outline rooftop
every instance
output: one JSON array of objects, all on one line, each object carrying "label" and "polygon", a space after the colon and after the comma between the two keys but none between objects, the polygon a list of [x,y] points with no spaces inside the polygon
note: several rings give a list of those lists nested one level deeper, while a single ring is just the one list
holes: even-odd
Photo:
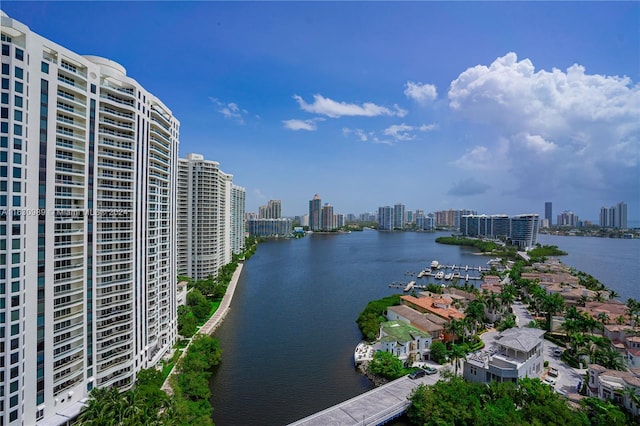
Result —
[{"label": "rooftop", "polygon": [[545,332],[545,330],[523,327],[525,328],[512,328],[502,331],[497,342],[499,345],[519,351],[524,352],[529,352],[539,344]]}]

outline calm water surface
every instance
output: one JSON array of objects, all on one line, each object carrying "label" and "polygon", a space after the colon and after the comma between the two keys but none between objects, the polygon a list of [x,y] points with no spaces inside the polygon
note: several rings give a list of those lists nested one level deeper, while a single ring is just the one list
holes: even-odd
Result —
[{"label": "calm water surface", "polygon": [[566,236],[556,236],[539,234],[538,239],[539,244],[555,245],[569,254],[559,258],[562,262],[578,270],[591,274],[606,286],[620,294],[619,299],[625,301],[629,298],[640,299],[640,239],[621,239],[590,237]]},{"label": "calm water surface", "polygon": [[[386,296],[398,291],[387,286],[394,281],[408,282],[411,278],[406,272],[417,272],[429,265],[432,260],[450,264],[486,265],[487,258],[475,255],[473,249],[436,244],[435,237],[448,233],[387,233],[367,231],[341,235],[311,235],[299,240],[274,241],[261,244],[256,253],[245,265],[228,315],[216,333],[223,350],[223,361],[211,379],[213,418],[217,426],[238,425],[284,425],[355,396],[372,388],[370,382],[357,373],[353,366],[353,350],[361,338],[355,320],[368,301]],[[608,246],[609,240],[576,242],[577,248],[569,245],[575,240],[564,240],[560,237],[541,236],[541,243],[557,245],[572,254],[562,261],[582,270],[577,262],[601,250],[607,251],[599,257],[604,263],[601,269],[620,274],[626,284],[610,282],[589,269],[583,268],[626,297],[638,297],[638,251],[640,240],[616,240],[611,242],[623,244]],[[613,253],[620,248],[629,256],[620,263],[607,264],[605,259],[620,259]],[[634,259],[636,264],[627,271],[629,262]],[[587,259],[588,266],[595,263]]]}]

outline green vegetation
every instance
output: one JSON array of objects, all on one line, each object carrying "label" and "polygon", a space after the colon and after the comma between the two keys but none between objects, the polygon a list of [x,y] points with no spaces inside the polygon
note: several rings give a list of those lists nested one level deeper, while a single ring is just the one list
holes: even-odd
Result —
[{"label": "green vegetation", "polygon": [[152,369],[139,371],[135,387],[131,390],[120,393],[117,389],[95,388],[91,391],[89,400],[86,406],[81,412],[75,424],[82,426],[101,426],[120,425],[124,426],[151,425],[179,425],[174,415],[172,402],[168,395],[160,389],[163,382],[162,372]]},{"label": "green vegetation", "polygon": [[483,253],[487,253],[493,256],[503,257],[504,258],[515,259],[517,255],[517,248],[512,246],[504,245],[504,246],[492,241],[487,241],[479,239],[475,239],[456,236],[452,236],[446,237],[445,236],[436,238],[436,243],[466,246],[474,247]]},{"label": "green vegetation", "polygon": [[560,250],[557,246],[553,245],[545,245],[543,246],[539,245],[528,252],[530,258],[541,258],[551,256],[558,256],[567,255],[567,252]]},{"label": "green vegetation", "polygon": [[516,384],[511,382],[483,384],[467,382],[457,376],[449,375],[446,380],[442,380],[431,386],[419,385],[410,396],[411,404],[406,412],[413,423],[423,425],[494,425],[498,424],[513,425],[593,425],[621,426],[628,424],[625,414],[616,406],[607,402],[586,398],[578,410],[571,409],[562,397],[538,379],[522,379]]},{"label": "green vegetation", "polygon": [[369,341],[373,341],[378,335],[381,323],[386,321],[384,314],[389,306],[400,305],[400,295],[397,294],[377,300],[369,302],[363,311],[361,312],[356,321],[362,334],[363,338]]},{"label": "green vegetation", "polygon": [[445,344],[440,341],[434,341],[431,346],[431,358],[439,364],[444,364],[447,359],[447,350]]},{"label": "green vegetation", "polygon": [[173,398],[174,404],[175,419],[179,419],[178,425],[196,425],[200,426],[213,425],[212,416],[213,409],[210,403],[211,393],[209,387],[209,380],[213,367],[219,364],[221,357],[221,353],[218,340],[206,335],[200,334],[194,337],[186,355],[180,361],[178,365],[178,374],[172,376],[171,383],[174,394]]},{"label": "green vegetation", "polygon": [[379,351],[374,354],[373,359],[368,363],[367,368],[368,372],[375,375],[391,380],[394,380],[403,376],[409,373],[412,369],[405,369],[401,360],[389,352]]}]

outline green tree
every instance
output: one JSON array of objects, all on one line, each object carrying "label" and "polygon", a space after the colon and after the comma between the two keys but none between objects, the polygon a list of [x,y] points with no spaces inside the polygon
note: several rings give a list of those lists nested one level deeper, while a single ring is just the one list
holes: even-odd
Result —
[{"label": "green tree", "polygon": [[436,341],[431,344],[430,351],[432,360],[433,360],[439,364],[443,364],[446,361],[447,351],[445,344],[440,341]]},{"label": "green tree", "polygon": [[460,345],[452,345],[451,349],[449,352],[449,356],[451,361],[454,366],[454,372],[457,376],[460,363],[462,360],[466,360],[467,354],[464,346]]},{"label": "green tree", "polygon": [[583,411],[588,417],[592,426],[623,426],[628,424],[625,414],[615,405],[609,401],[601,400],[597,398],[589,397],[581,400],[580,404],[582,407]]},{"label": "green tree", "polygon": [[389,352],[381,351],[375,353],[373,358],[369,363],[367,367],[368,371],[373,374],[378,375],[387,379],[392,380],[402,377],[405,373],[402,363],[398,358]]},{"label": "green tree", "polygon": [[194,289],[187,294],[187,304],[191,309],[198,323],[203,323],[209,318],[211,310],[211,304],[201,292],[196,289]]},{"label": "green tree", "polygon": [[197,329],[197,320],[190,307],[188,306],[182,305],[178,307],[178,316],[177,320],[178,326],[178,333],[185,337],[190,337],[194,335]]}]

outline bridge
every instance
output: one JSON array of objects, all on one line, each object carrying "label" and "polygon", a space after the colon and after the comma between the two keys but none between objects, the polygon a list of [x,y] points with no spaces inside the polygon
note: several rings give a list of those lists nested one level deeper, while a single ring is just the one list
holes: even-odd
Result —
[{"label": "bridge", "polygon": [[291,424],[290,426],[323,426],[330,425],[334,426],[363,425],[380,425],[403,414],[410,404],[408,397],[413,389],[420,384],[433,384],[440,378],[438,374],[412,380],[405,376],[334,406],[302,419]]}]

